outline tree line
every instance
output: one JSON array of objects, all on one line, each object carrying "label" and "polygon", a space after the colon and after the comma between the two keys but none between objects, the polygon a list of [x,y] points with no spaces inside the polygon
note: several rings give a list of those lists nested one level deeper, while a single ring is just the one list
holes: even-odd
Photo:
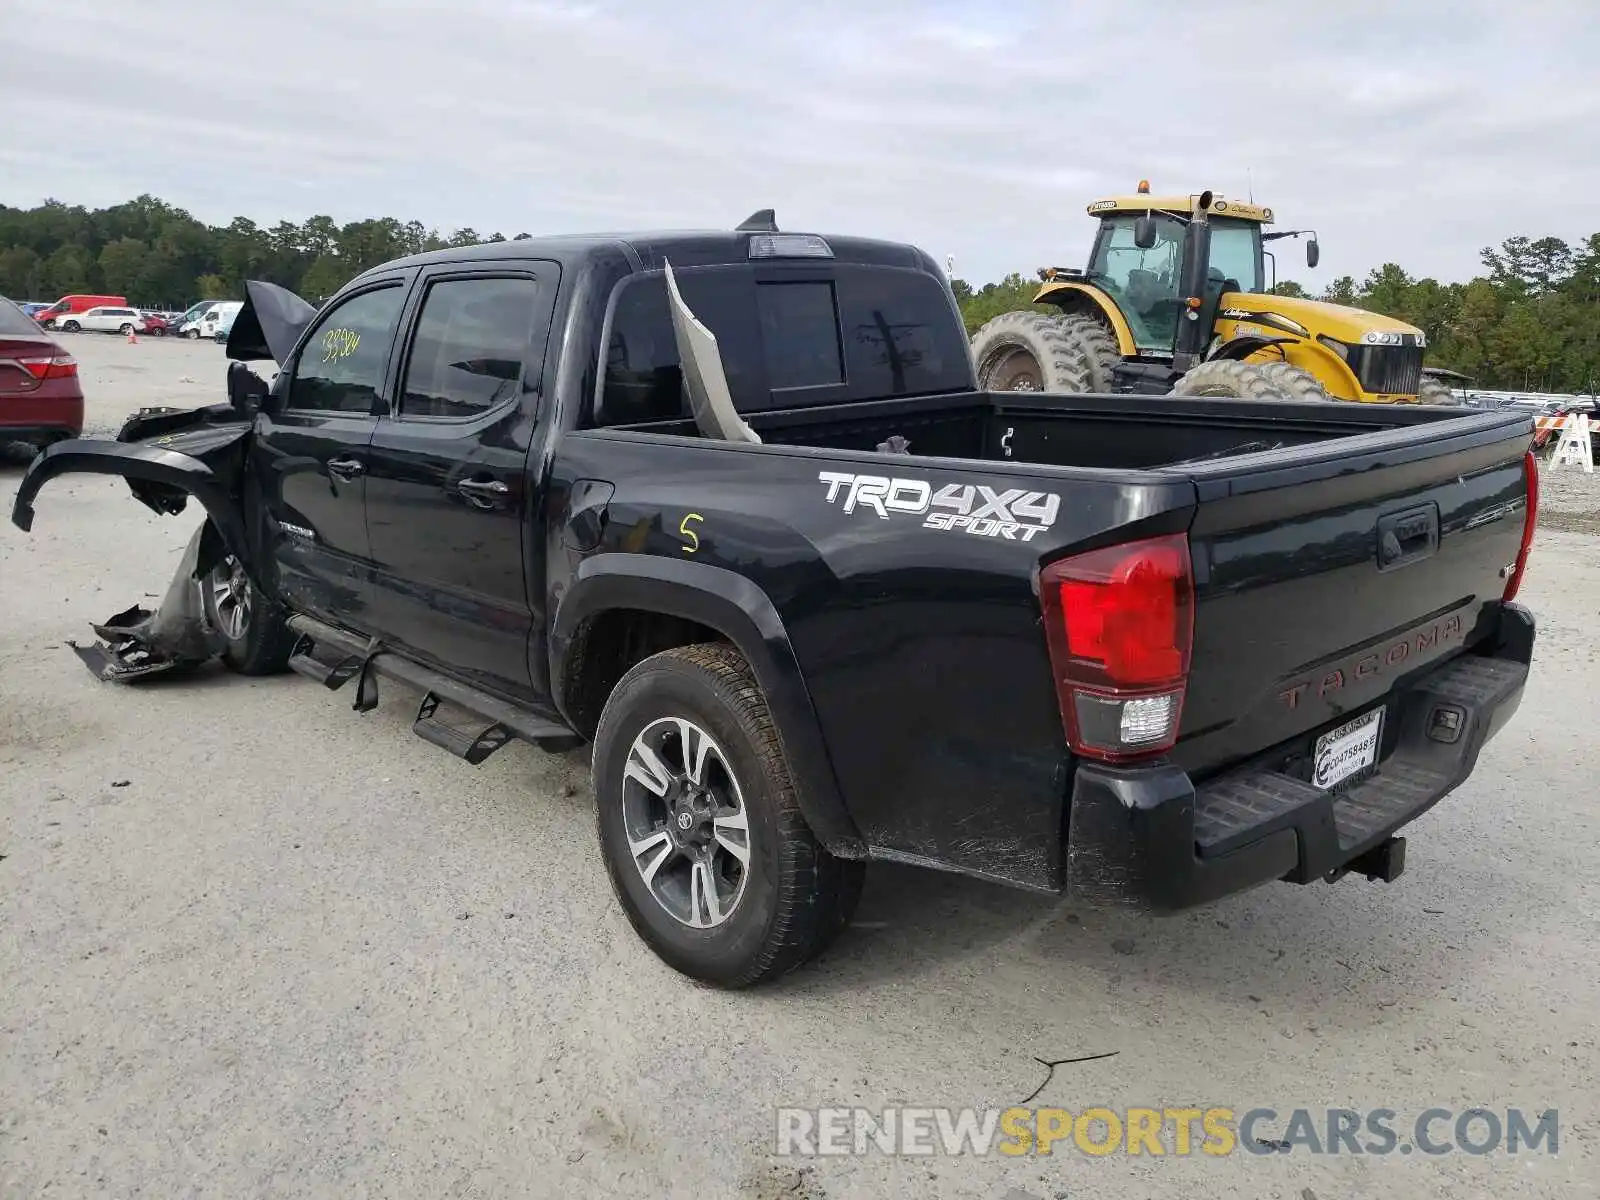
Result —
[{"label": "tree line", "polygon": [[225,226],[208,226],[186,212],[150,195],[96,211],[51,200],[29,210],[0,205],[0,294],[14,300],[52,300],[69,293],[123,294],[134,307],[181,310],[199,299],[242,299],[245,279],[263,279],[285,286],[312,301],[329,295],[358,273],[399,256],[447,247],[508,240],[502,233],[483,235],[468,227],[444,235],[417,222],[385,218],[338,224],[327,215],[316,215],[299,224],[283,220],[267,229],[242,216]]},{"label": "tree line", "polygon": [[[1481,252],[1483,272],[1467,282],[1446,283],[1410,275],[1399,264],[1385,263],[1358,282],[1352,275],[1336,278],[1318,298],[1396,317],[1423,329],[1428,341],[1427,363],[1466,374],[1482,389],[1593,394],[1600,386],[1600,233],[1596,233],[1574,246],[1554,237],[1514,237]],[[952,281],[969,333],[1000,313],[1027,308],[1039,282],[1014,272],[1003,280],[976,288],[960,279]],[[1310,294],[1296,281],[1284,281],[1271,290],[1280,295],[1306,297]]]},{"label": "tree line", "polygon": [[[197,299],[242,298],[245,279],[266,279],[315,301],[333,293],[352,276],[392,258],[439,248],[508,240],[463,227],[445,235],[416,221],[381,218],[339,224],[325,214],[263,227],[242,216],[223,226],[211,226],[151,195],[96,211],[51,200],[29,210],[0,205],[0,296],[48,301],[73,292],[123,294],[137,307],[181,310]],[[1430,364],[1462,372],[1484,388],[1591,393],[1600,385],[1600,236],[1599,232],[1574,245],[1554,237],[1514,237],[1481,252],[1483,272],[1469,281],[1448,283],[1410,276],[1400,264],[1385,263],[1358,282],[1352,275],[1335,279],[1320,298],[1395,316],[1425,330]],[[952,281],[969,333],[1000,312],[1027,308],[1039,285],[1018,272],[978,288],[961,279]],[[1280,294],[1305,296],[1302,286],[1287,280],[1273,289]]]}]

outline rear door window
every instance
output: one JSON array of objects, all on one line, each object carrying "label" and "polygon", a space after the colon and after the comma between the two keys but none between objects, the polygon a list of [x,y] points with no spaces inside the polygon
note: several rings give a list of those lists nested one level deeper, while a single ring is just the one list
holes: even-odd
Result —
[{"label": "rear door window", "polygon": [[[468,418],[487,411],[520,394],[525,362],[534,375],[544,356],[543,331],[535,329],[535,317],[540,308],[540,284],[526,277],[441,279],[428,286],[411,347],[399,408],[401,418]],[[536,348],[531,344],[536,335],[540,344]]]}]

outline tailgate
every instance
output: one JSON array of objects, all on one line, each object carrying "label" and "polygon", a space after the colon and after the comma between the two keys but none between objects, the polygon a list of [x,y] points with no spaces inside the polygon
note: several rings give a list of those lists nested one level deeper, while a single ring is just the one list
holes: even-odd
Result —
[{"label": "tailgate", "polygon": [[1187,471],[1197,486],[1198,509],[1190,534],[1196,585],[1194,648],[1180,741],[1171,757],[1193,774],[1202,775],[1367,712],[1405,679],[1478,643],[1492,630],[1507,580],[1521,545],[1527,502],[1526,455],[1533,430],[1529,418],[1497,413],[1475,414],[1222,461]]}]

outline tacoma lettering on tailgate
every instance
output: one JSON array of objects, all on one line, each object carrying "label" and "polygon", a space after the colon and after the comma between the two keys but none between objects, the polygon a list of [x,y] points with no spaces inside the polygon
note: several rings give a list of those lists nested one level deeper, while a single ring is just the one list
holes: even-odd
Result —
[{"label": "tacoma lettering on tailgate", "polygon": [[1355,661],[1328,669],[1315,681],[1308,680],[1294,684],[1280,691],[1279,698],[1288,709],[1295,710],[1301,698],[1315,685],[1317,697],[1324,698],[1344,688],[1349,682],[1362,680],[1405,663],[1413,653],[1422,654],[1463,636],[1463,620],[1457,615],[1433,623],[1391,643],[1385,647],[1365,654]]}]

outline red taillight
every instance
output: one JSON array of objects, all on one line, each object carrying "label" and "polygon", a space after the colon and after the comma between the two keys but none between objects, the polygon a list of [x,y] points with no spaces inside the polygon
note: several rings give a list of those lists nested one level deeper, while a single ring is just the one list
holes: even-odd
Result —
[{"label": "red taillight", "polygon": [[1179,534],[1108,547],[1052,563],[1041,570],[1041,597],[1048,645],[1067,739],[1075,753],[1116,762],[1163,752],[1176,742],[1190,661],[1193,635],[1193,577],[1187,537]]},{"label": "red taillight", "polygon": [[76,376],[78,372],[78,361],[72,356],[63,354],[52,356],[27,357],[16,360],[36,379],[43,380]]},{"label": "red taillight", "polygon": [[1523,533],[1518,553],[1503,593],[1503,602],[1510,602],[1516,597],[1522,582],[1535,533],[1539,494],[1539,475],[1536,456],[1531,450],[1525,454],[1524,465],[1526,484],[1526,502]]}]

